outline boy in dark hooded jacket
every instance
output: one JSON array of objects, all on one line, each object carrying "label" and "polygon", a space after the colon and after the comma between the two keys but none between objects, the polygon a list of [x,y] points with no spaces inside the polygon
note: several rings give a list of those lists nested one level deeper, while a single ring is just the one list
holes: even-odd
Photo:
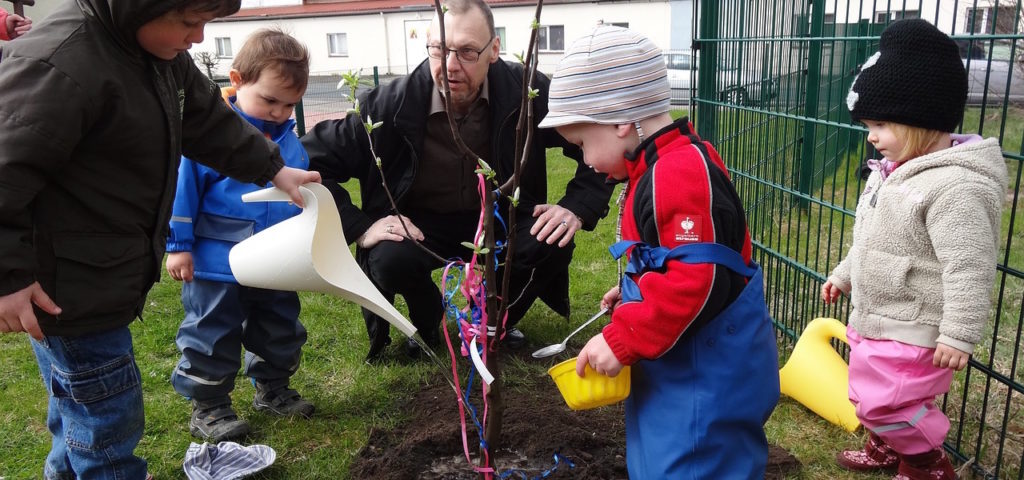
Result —
[{"label": "boy in dark hooded jacket", "polygon": [[201,74],[185,51],[201,39],[206,22],[239,10],[239,0],[83,0],[67,2],[19,41],[4,45],[0,64],[0,332],[28,332],[49,397],[48,427],[54,439],[44,470],[45,478],[146,478],[146,462],[133,453],[142,435],[144,420],[140,375],[134,359],[129,323],[141,314],[148,291],[159,276],[180,158],[183,154],[240,180],[261,183],[272,181],[301,205],[298,185],[320,179],[317,173],[284,167],[276,146],[240,118],[221,100],[218,88]]}]

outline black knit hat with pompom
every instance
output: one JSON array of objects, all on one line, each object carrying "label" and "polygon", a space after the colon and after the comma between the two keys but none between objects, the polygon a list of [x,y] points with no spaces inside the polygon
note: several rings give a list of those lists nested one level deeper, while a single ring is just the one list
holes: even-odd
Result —
[{"label": "black knit hat with pompom", "polygon": [[968,78],[956,43],[930,23],[921,19],[909,19],[893,22],[882,32],[878,52],[868,59],[855,79],[847,98],[847,105],[854,121],[865,119],[892,122],[951,133],[961,123],[968,92]]}]

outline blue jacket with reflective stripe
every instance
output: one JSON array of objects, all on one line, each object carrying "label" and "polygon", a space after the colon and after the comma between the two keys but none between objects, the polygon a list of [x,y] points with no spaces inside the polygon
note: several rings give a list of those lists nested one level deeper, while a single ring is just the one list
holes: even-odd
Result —
[{"label": "blue jacket with reflective stripe", "polygon": [[[245,203],[240,200],[242,195],[270,186],[270,182],[263,186],[237,181],[182,156],[167,245],[167,252],[192,252],[196,278],[215,281],[235,282],[228,261],[228,253],[235,244],[281,221],[298,214],[301,210],[288,202],[263,202]],[[235,96],[228,99],[237,113],[276,143],[287,166],[308,170],[309,159],[293,130],[295,122],[291,120],[277,124],[250,117],[234,106]]]}]

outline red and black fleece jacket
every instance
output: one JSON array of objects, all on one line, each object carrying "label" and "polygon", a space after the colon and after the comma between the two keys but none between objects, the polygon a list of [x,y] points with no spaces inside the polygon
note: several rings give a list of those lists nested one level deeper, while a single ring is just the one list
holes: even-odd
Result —
[{"label": "red and black fleece jacket", "polygon": [[0,40],[11,40],[9,33],[6,26],[6,20],[9,14],[5,9],[0,8]]},{"label": "red and black fleece jacket", "polygon": [[[622,212],[622,239],[640,242],[647,246],[671,248],[692,243],[719,243],[739,252],[748,264],[751,256],[751,245],[743,208],[723,162],[711,144],[699,138],[686,118],[682,118],[646,139],[627,157],[628,189]],[[746,278],[723,266],[708,263],[693,264],[671,259],[660,268],[631,274],[640,291],[642,299],[626,300],[613,311],[611,323],[602,330],[605,339],[620,362],[629,366],[640,359],[655,359],[667,352],[685,335],[696,331],[714,318],[737,297],[746,285]]]}]

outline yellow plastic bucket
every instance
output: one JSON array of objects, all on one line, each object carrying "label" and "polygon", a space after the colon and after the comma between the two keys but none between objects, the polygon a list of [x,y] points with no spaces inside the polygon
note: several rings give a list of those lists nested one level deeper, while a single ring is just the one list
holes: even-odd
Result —
[{"label": "yellow plastic bucket", "polygon": [[625,366],[616,377],[610,377],[598,373],[588,365],[585,368],[585,376],[581,378],[576,374],[575,369],[577,358],[573,357],[550,368],[548,372],[555,382],[568,407],[573,410],[584,410],[617,403],[628,397],[630,390],[630,366]]}]

